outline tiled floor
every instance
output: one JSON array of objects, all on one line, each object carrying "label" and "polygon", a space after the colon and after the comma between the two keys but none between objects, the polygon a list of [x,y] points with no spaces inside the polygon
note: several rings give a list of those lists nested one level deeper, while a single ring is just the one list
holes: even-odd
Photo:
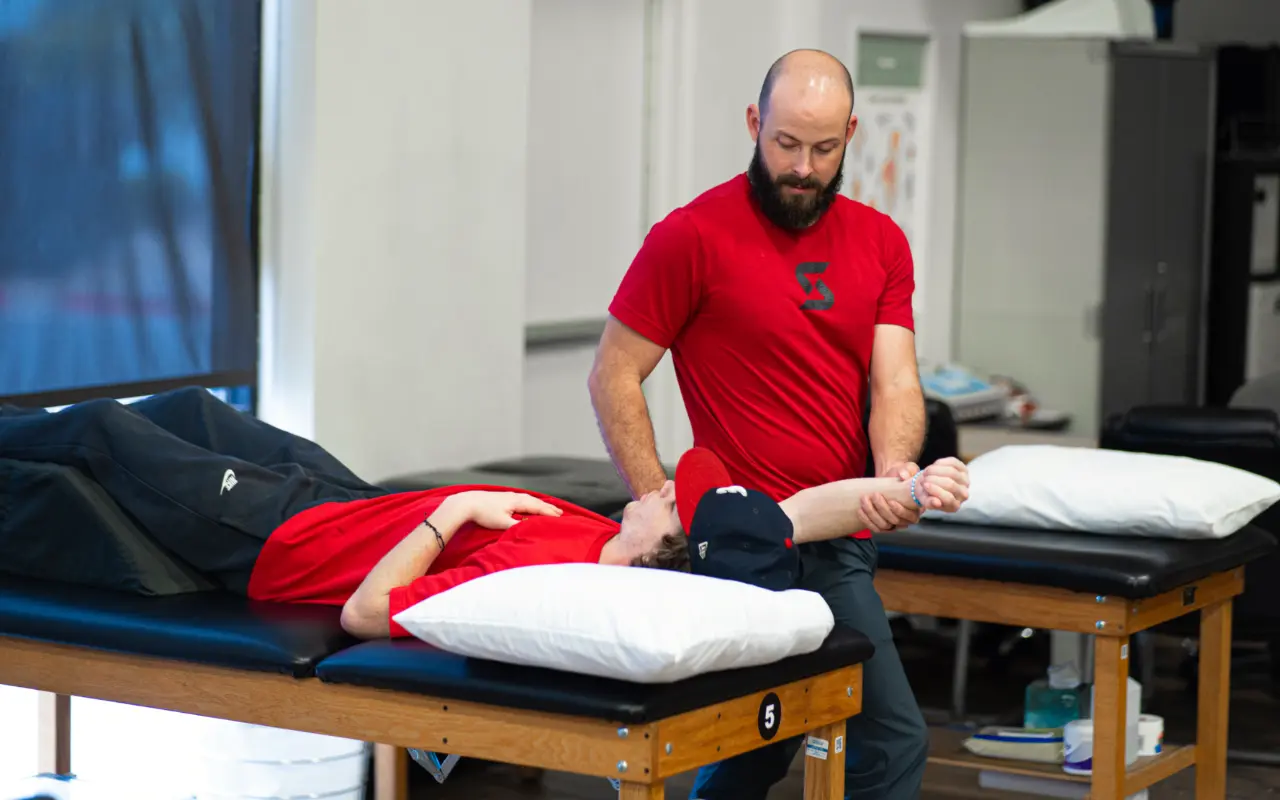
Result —
[{"label": "tiled floor", "polygon": [[[413,800],[606,800],[617,796],[605,780],[549,772],[538,781],[526,781],[520,770],[505,766],[463,761],[445,784],[437,785],[426,773],[414,767]],[[1047,658],[1047,637],[1037,636],[1019,642],[1010,654],[993,656],[996,638],[980,636],[976,640],[969,699],[970,713],[1016,724],[1020,719],[1023,687],[1039,673]],[[1244,675],[1233,684],[1230,748],[1280,754],[1280,692]],[[1176,638],[1159,641],[1155,695],[1145,702],[1144,710],[1165,717],[1167,741],[1186,741],[1194,737],[1194,698],[1179,670],[1183,652]],[[952,644],[946,637],[932,634],[907,634],[898,645],[922,706],[941,709],[949,703]],[[1019,798],[1028,796],[980,789],[973,770],[929,766],[923,800],[947,798]],[[1228,797],[1246,799],[1280,797],[1280,768],[1230,764]],[[1151,789],[1150,800],[1177,800],[1194,797],[1194,772],[1187,771]],[[798,758],[790,776],[771,791],[769,800],[789,800],[803,796],[802,762]],[[688,798],[692,775],[682,775],[667,782],[667,800]]]}]

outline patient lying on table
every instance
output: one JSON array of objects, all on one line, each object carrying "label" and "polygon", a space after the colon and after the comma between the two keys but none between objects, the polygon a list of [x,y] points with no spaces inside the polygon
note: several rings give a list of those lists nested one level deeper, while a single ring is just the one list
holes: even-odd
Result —
[{"label": "patient lying on table", "polygon": [[[909,480],[857,478],[806,489],[778,503],[756,491],[735,486],[723,465],[711,452],[696,447],[680,458],[675,480],[627,505],[620,523],[557,498],[499,487],[468,485],[397,494],[363,482],[323,448],[239,412],[202,389],[182,389],[126,405],[108,400],[88,401],[54,413],[0,406],[0,538],[31,535],[41,523],[40,506],[57,500],[14,489],[24,484],[24,473],[46,463],[75,468],[90,479],[158,545],[222,587],[254,599],[342,606],[342,627],[360,639],[408,635],[391,619],[399,612],[439,592],[485,574],[521,566],[579,562],[687,570],[779,590],[792,587],[800,570],[796,545],[844,536],[867,526],[858,508],[863,495],[881,493],[889,500],[953,513],[968,497],[968,471],[957,459],[941,459]],[[106,525],[87,517],[83,523],[39,530],[44,560],[79,559],[99,550]]]}]

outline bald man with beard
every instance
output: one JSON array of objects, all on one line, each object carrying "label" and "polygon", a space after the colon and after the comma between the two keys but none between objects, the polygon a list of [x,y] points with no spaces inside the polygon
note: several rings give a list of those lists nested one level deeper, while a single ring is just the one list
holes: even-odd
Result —
[{"label": "bald man with beard", "polygon": [[[926,417],[914,346],[912,257],[904,234],[888,216],[839,194],[845,149],[857,126],[850,73],[837,59],[817,50],[788,52],[771,67],[745,120],[756,149],[747,171],[701,194],[654,225],[617,289],[588,383],[600,430],[616,467],[636,497],[661,488],[668,478],[657,453],[642,384],[669,349],[696,443],[721,458],[735,482],[781,500],[803,489],[867,474],[870,454],[876,476],[910,480],[923,444]],[[822,593],[839,621],[867,634],[877,651],[864,667],[864,712],[849,721],[845,759],[847,792],[859,798],[916,798],[920,790],[927,753],[927,730],[898,656],[880,598],[872,584],[878,556],[873,534],[888,534],[918,520],[922,508],[873,495],[864,499],[846,537],[801,546],[801,587]],[[691,796],[704,800],[764,800],[769,788],[784,776],[801,742],[795,738],[702,769]],[[862,423],[869,398],[869,424]]]}]

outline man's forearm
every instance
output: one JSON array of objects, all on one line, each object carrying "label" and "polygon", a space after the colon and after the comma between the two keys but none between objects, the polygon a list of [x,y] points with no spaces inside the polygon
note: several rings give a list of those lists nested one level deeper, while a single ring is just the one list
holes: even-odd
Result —
[{"label": "man's forearm", "polygon": [[895,464],[906,462],[915,462],[920,456],[923,446],[926,428],[926,418],[923,393],[917,380],[898,386],[889,387],[873,392],[870,418],[868,426],[869,443],[872,453],[877,475],[883,475],[885,469]]},{"label": "man's forearm", "polygon": [[420,524],[406,536],[376,564],[343,607],[341,623],[349,633],[364,638],[374,638],[389,635],[389,596],[392,590],[407,585],[426,574],[443,547],[435,534],[437,530],[446,544],[468,519],[465,510],[450,502],[451,498],[445,500],[427,519],[430,525]]},{"label": "man's forearm", "polygon": [[631,376],[610,372],[592,378],[590,385],[590,394],[603,440],[615,467],[635,499],[648,492],[661,489],[667,478],[657,452],[652,423],[639,376]]},{"label": "man's forearm", "polygon": [[841,538],[868,526],[860,513],[861,500],[867,495],[878,494],[909,507],[916,506],[911,497],[910,481],[903,481],[896,478],[859,478],[838,481],[804,489],[781,502],[780,506],[792,521],[794,541],[798,544]]}]

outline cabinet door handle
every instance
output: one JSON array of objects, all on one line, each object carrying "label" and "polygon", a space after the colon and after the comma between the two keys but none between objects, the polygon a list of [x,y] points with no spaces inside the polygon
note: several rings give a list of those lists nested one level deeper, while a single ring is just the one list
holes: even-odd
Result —
[{"label": "cabinet door handle", "polygon": [[1158,342],[1164,326],[1164,308],[1163,304],[1164,286],[1156,286],[1152,293],[1152,309],[1151,320],[1152,340]]},{"label": "cabinet door handle", "polygon": [[1155,326],[1155,297],[1153,288],[1151,284],[1147,283],[1144,289],[1144,312],[1145,318],[1143,336],[1143,342],[1149,344],[1153,341]]}]

